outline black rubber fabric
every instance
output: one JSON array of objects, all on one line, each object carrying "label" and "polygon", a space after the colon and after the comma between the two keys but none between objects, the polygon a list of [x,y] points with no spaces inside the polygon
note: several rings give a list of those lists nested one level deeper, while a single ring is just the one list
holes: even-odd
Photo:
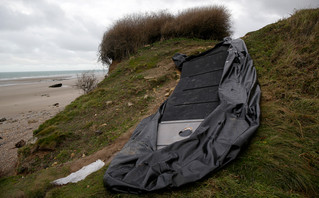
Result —
[{"label": "black rubber fabric", "polygon": [[[208,174],[218,170],[236,158],[239,153],[252,136],[259,126],[260,112],[259,104],[261,92],[257,80],[257,74],[244,42],[240,39],[232,40],[228,38],[211,49],[197,56],[190,57],[180,54],[175,55],[173,59],[177,67],[182,70],[182,78],[172,96],[160,106],[158,112],[141,121],[133,133],[130,139],[120,152],[114,157],[103,178],[105,187],[118,192],[139,193],[161,189],[167,187],[176,187],[199,180]],[[204,118],[204,120],[189,138],[176,142],[161,149],[157,150],[157,133],[158,123],[162,120],[187,119]],[[197,83],[189,83],[190,79]]]},{"label": "black rubber fabric", "polygon": [[[183,120],[198,119],[203,119],[219,105],[218,90],[219,84],[223,71],[228,52],[227,53],[228,46],[222,46],[208,51],[205,53],[190,58],[183,64],[181,78],[173,93],[167,102],[161,121]],[[172,58],[176,60],[180,54],[177,54]]]}]

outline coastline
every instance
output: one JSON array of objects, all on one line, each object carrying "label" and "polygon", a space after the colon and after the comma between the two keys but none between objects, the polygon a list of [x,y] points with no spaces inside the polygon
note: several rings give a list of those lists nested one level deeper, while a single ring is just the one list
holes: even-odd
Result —
[{"label": "coastline", "polygon": [[[0,119],[4,118],[7,120],[0,123],[0,177],[3,176],[14,175],[17,162],[17,149],[14,145],[21,140],[28,142],[32,141],[33,135],[33,130],[37,129],[44,121],[51,118],[61,111],[69,104],[78,97],[83,94],[82,90],[76,89],[75,84],[78,78],[71,78],[67,76],[56,76],[52,77],[44,77],[6,80],[6,85],[0,86]],[[49,86],[58,83],[62,83],[62,87],[56,88],[49,88]],[[103,79],[102,76],[97,76],[99,81]]]},{"label": "coastline", "polygon": [[66,76],[61,76],[43,77],[30,77],[22,78],[4,79],[0,79],[0,88],[3,87],[10,87],[18,85],[29,84],[40,83],[47,82],[62,81],[67,80],[76,79],[75,77],[64,75]]}]

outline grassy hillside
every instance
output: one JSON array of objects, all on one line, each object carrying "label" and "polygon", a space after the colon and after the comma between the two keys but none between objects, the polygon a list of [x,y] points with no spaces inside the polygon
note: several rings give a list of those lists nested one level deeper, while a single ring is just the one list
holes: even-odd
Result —
[{"label": "grassy hillside", "polygon": [[[169,189],[142,195],[142,197],[245,197],[314,197],[319,196],[319,69],[319,9],[299,11],[289,18],[267,26],[257,31],[249,33],[243,38],[255,63],[262,91],[262,116],[261,125],[247,149],[232,163],[217,173],[209,176],[202,180],[177,189]],[[122,144],[129,136],[123,136],[131,131],[142,118],[154,112],[165,99],[165,95],[176,85],[179,75],[171,61],[171,57],[176,51],[190,55],[198,53],[212,47],[217,41],[209,41],[186,39],[174,39],[153,44],[140,49],[137,54],[118,64],[108,77],[90,94],[79,97],[62,112],[42,125],[34,132],[38,140],[35,145],[28,145],[19,151],[20,161],[18,169],[21,175],[0,179],[0,197],[112,197],[137,197],[136,195],[114,194],[104,189],[102,179],[106,167],[76,184],[70,184],[60,187],[52,186],[49,182],[57,178],[64,176],[77,169],[74,165],[79,164],[93,156],[99,156],[97,150],[116,150],[118,145]],[[110,156],[102,159],[108,161]]]}]

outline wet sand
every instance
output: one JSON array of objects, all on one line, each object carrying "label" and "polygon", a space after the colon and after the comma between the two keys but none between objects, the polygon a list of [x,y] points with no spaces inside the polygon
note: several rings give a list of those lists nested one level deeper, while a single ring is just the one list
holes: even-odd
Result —
[{"label": "wet sand", "polygon": [[[53,77],[49,78],[39,78],[27,79],[11,80],[5,84],[12,84],[8,86],[0,86],[0,119],[4,118],[7,120],[0,123],[0,177],[14,174],[17,161],[17,148],[15,148],[15,144],[21,140],[23,140],[27,142],[32,141],[33,136],[32,133],[42,123],[64,109],[64,107],[70,103],[83,93],[81,90],[75,88],[76,79],[68,79],[65,77]],[[50,88],[48,86],[62,82],[63,86],[59,88]]]}]

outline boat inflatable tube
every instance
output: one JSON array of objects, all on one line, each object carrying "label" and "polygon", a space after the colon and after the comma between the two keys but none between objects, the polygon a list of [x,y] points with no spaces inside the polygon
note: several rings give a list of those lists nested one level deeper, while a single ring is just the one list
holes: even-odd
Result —
[{"label": "boat inflatable tube", "polygon": [[129,193],[139,193],[152,191],[170,187],[178,187],[201,179],[208,174],[217,171],[235,159],[256,131],[260,122],[260,101],[261,91],[257,81],[256,70],[243,40],[226,38],[213,48],[196,56],[188,56],[181,54],[176,54],[173,58],[177,68],[181,71],[181,78],[173,93],[160,107],[157,112],[141,121],[126,144],[111,162],[103,178],[105,187],[113,191]]}]

